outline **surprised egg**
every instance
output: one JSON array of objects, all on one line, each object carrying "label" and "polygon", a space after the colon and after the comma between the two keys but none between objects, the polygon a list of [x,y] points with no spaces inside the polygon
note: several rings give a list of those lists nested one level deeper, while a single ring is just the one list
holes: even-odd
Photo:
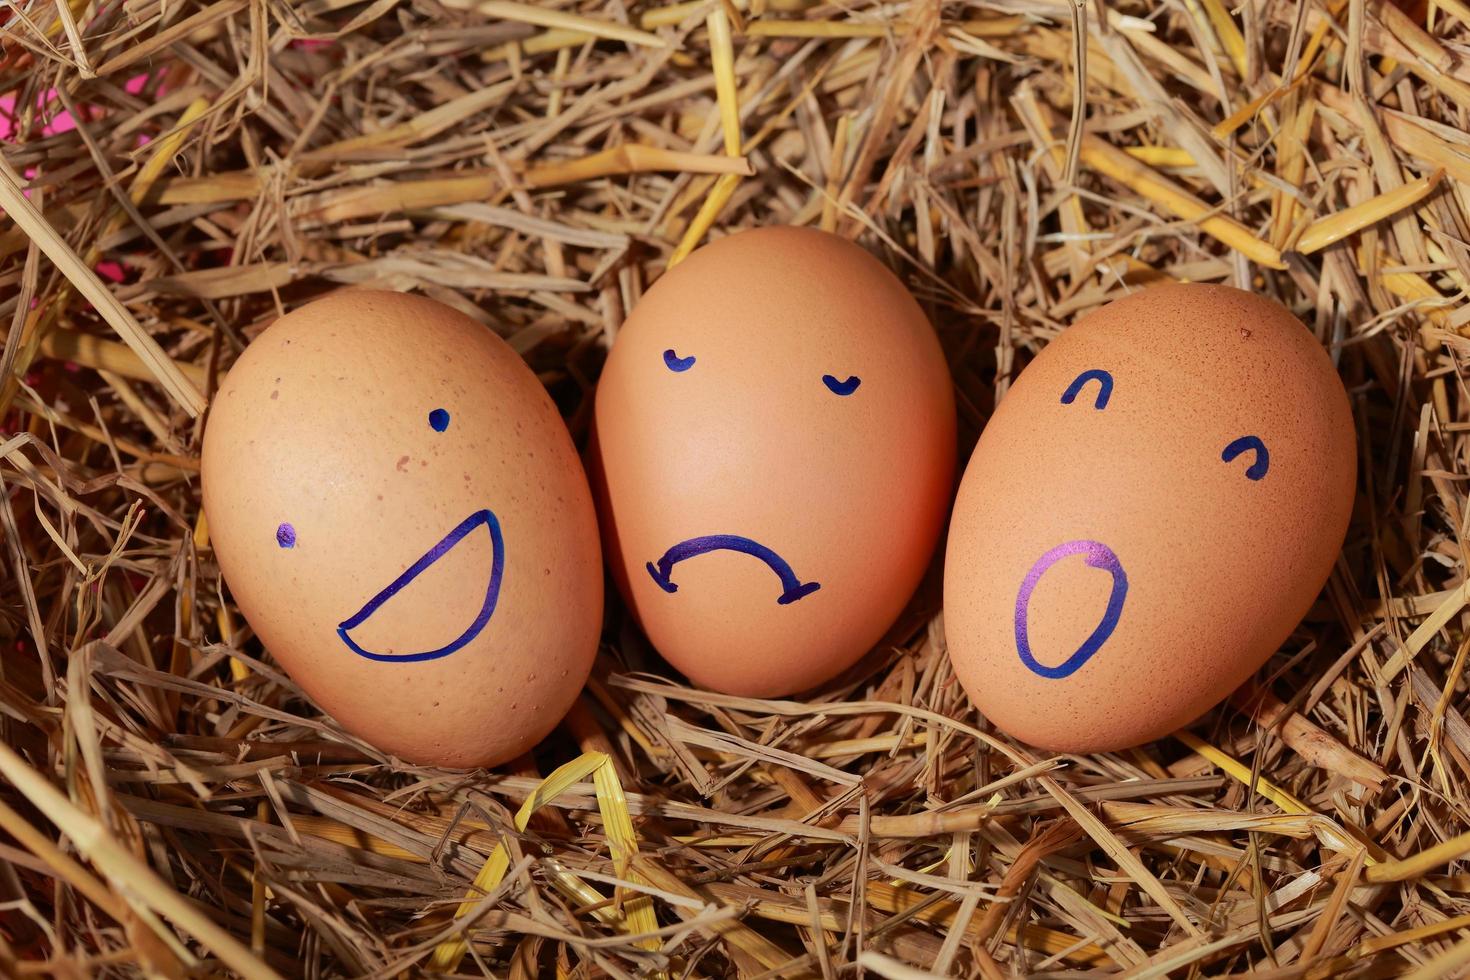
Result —
[{"label": "surprised egg", "polygon": [[1346,533],[1354,496],[1356,453],[1349,398],[1318,339],[1286,310],[1270,300],[1223,286],[1174,284],[1150,288],[1092,312],[1051,342],[1021,374],[988,423],[966,471],[953,513],[946,557],[945,636],[956,674],[980,711],[1003,730],[1040,748],[1070,752],[1106,751],[1136,745],[1182,727],[1215,705],[1259,668],[1296,628],[1328,578]]},{"label": "surprised egg", "polygon": [[847,669],[878,641],[899,615],[926,568],[944,519],[953,479],[955,415],[947,367],[936,337],[920,308],[892,273],[863,249],[834,235],[802,228],[769,228],[739,233],[700,249],[661,278],[632,310],[610,353],[597,393],[594,481],[599,481],[605,548],[614,578],[653,645],[696,684],[749,697],[785,695],[809,688]]},{"label": "surprised egg", "polygon": [[348,730],[410,762],[454,766],[491,765],[523,753],[556,726],[589,673],[601,625],[602,577],[594,509],[580,461],[553,402],[520,357],[488,328],[436,301],[397,293],[354,290],[336,293],[279,318],[241,354],[212,403],[203,446],[203,496],[215,555],[235,600],[263,644],[310,696]]}]

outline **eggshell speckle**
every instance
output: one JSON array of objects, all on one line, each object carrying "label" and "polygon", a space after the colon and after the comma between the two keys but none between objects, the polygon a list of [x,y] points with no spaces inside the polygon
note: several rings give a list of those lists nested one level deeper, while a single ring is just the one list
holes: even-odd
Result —
[{"label": "eggshell speckle", "polygon": [[1142,743],[1184,726],[1224,698],[1277,650],[1306,613],[1330,573],[1346,532],[1354,494],[1356,450],[1348,398],[1327,354],[1309,331],[1283,307],[1247,292],[1212,285],[1166,285],[1145,290],[1089,314],[1047,346],[1019,377],[990,420],[965,473],[953,515],[946,559],[945,632],[955,671],[980,712],[1010,734],[1047,750],[1082,752],[1110,750]]},{"label": "eggshell speckle", "polygon": [[417,763],[464,766],[496,764],[526,751],[555,726],[582,687],[595,653],[602,611],[602,579],[595,516],[584,473],[563,422],[537,378],[492,331],[438,302],[403,294],[353,290],[334,294],[280,318],[246,349],[225,379],[212,405],[203,446],[204,503],[215,554],[237,604],[266,647],[315,701],[349,730],[382,749]]},{"label": "eggshell speckle", "polygon": [[605,549],[615,578],[655,648],[696,684],[749,696],[783,695],[803,690],[841,673],[875,644],[899,614],[925,570],[944,518],[953,480],[955,421],[947,367],[931,326],[897,278],[862,248],[830,234],[796,227],[741,232],[697,251],[653,285],[621,328],[596,395],[596,481],[599,468]]}]

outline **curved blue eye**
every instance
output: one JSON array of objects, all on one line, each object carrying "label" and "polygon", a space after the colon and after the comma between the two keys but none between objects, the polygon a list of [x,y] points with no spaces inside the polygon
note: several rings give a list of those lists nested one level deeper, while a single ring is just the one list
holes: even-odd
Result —
[{"label": "curved blue eye", "polygon": [[1095,403],[1095,410],[1105,410],[1112,393],[1114,382],[1110,372],[1100,369],[1089,369],[1079,374],[1071,383],[1061,397],[1061,404],[1072,404],[1089,381],[1098,381],[1098,392]]},{"label": "curved blue eye", "polygon": [[697,359],[692,355],[680,358],[673,349],[663,351],[663,358],[666,365],[669,369],[677,373],[681,373],[690,369]]},{"label": "curved blue eye", "polygon": [[1246,477],[1253,481],[1259,481],[1267,474],[1269,467],[1269,453],[1263,441],[1258,436],[1248,435],[1236,439],[1226,446],[1222,453],[1222,461],[1229,463],[1248,450],[1255,453],[1255,459],[1245,472]]},{"label": "curved blue eye", "polygon": [[822,376],[822,381],[829,390],[840,396],[848,396],[854,393],[861,383],[861,379],[854,375],[840,381],[832,375],[828,374]]}]

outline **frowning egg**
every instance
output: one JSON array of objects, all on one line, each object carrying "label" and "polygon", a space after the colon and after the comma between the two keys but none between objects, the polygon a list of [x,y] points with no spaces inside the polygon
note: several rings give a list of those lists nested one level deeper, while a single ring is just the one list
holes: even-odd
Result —
[{"label": "frowning egg", "polygon": [[954,409],[946,361],[924,313],[895,276],[862,248],[836,236],[802,228],[767,228],[736,234],[703,248],[662,277],[640,301],[618,335],[600,382],[595,409],[605,549],[615,578],[655,648],[694,682],[720,691],[763,696],[794,694],[834,676],[863,656],[894,622],[920,580],[942,525],[951,491],[955,443]]}]

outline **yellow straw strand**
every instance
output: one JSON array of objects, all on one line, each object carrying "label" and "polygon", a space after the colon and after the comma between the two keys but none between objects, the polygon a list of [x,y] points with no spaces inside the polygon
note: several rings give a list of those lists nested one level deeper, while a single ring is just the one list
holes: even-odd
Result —
[{"label": "yellow straw strand", "polygon": [[905,25],[889,24],[871,22],[763,19],[750,22],[745,31],[746,36],[772,38],[874,38],[905,32]]},{"label": "yellow straw strand", "polygon": [[671,45],[663,38],[646,31],[609,21],[507,0],[446,0],[446,5],[460,10],[472,10],[486,16],[549,28],[566,30],[634,45],[656,48],[667,48]]},{"label": "yellow straw strand", "polygon": [[1244,38],[1224,4],[1219,0],[1200,0],[1222,46],[1229,56],[1238,76],[1243,79],[1247,76],[1246,49]]},{"label": "yellow straw strand", "polygon": [[1286,812],[1300,814],[1310,814],[1314,812],[1302,802],[1264,777],[1258,775],[1253,778],[1251,770],[1236,759],[1187,731],[1182,730],[1175,733],[1175,737],[1233,778],[1248,786]]},{"label": "yellow straw strand", "polygon": [[1169,167],[1182,168],[1195,166],[1196,162],[1192,154],[1182,148],[1162,146],[1139,146],[1125,148],[1124,152],[1135,159],[1151,167]]},{"label": "yellow straw strand", "polygon": [[1435,190],[1444,175],[1443,169],[1438,169],[1431,174],[1326,217],[1312,221],[1297,239],[1295,250],[1304,255],[1318,251],[1423,200]]},{"label": "yellow straw strand", "polygon": [[726,175],[718,179],[695,217],[688,227],[679,244],[670,258],[667,268],[671,269],[688,256],[698,245],[710,228],[732,195],[740,179],[739,175]]},{"label": "yellow straw strand", "polygon": [[523,176],[524,183],[531,188],[542,188],[589,180],[601,177],[660,171],[718,174],[751,175],[753,171],[747,158],[738,155],[730,156],[684,152],[637,144],[624,144],[577,159],[540,165],[529,170]]},{"label": "yellow straw strand", "polygon": [[185,142],[197,121],[201,119],[209,109],[210,103],[202,97],[192,101],[182,114],[174,128],[158,139],[150,156],[140,168],[129,189],[129,196],[135,204],[141,203],[153,185],[171,163]]},{"label": "yellow straw strand", "polygon": [[1470,833],[1464,833],[1404,859],[1387,861],[1365,869],[1365,879],[1372,883],[1397,882],[1417,878],[1436,868],[1470,854]]},{"label": "yellow straw strand", "polygon": [[[515,815],[514,822],[517,831],[524,831],[537,811],[589,777],[593,777],[598,807],[608,838],[611,855],[619,874],[624,874],[639,851],[626,799],[611,758],[603,752],[586,752],[552,772],[524,802]],[[454,918],[462,918],[475,908],[481,898],[500,885],[509,867],[509,853],[503,841],[498,843],[475,878],[472,891],[458,907]],[[456,936],[442,942],[433,952],[430,968],[440,972],[454,972],[468,951],[464,936]],[[641,895],[627,902],[626,926],[636,933],[652,932],[657,926],[651,899]],[[651,937],[642,944],[645,948],[658,949],[658,940]]]},{"label": "yellow straw strand", "polygon": [[1084,137],[1081,149],[1081,160],[1086,164],[1187,221],[1194,221],[1200,230],[1261,265],[1275,269],[1286,269],[1278,250],[1260,239],[1233,219],[1213,213],[1213,209],[1165,177],[1099,138],[1089,135]]},{"label": "yellow straw strand", "polygon": [[708,31],[713,72],[716,84],[717,101],[721,118],[725,152],[729,157],[740,157],[742,144],[738,100],[737,83],[734,67],[734,53],[729,20],[722,3],[716,3],[711,9],[706,22]]},{"label": "yellow straw strand", "polygon": [[595,40],[594,35],[578,30],[553,28],[519,41],[513,41],[502,44],[483,52],[480,57],[483,61],[490,62],[506,61],[522,55],[532,55],[568,49]]}]

